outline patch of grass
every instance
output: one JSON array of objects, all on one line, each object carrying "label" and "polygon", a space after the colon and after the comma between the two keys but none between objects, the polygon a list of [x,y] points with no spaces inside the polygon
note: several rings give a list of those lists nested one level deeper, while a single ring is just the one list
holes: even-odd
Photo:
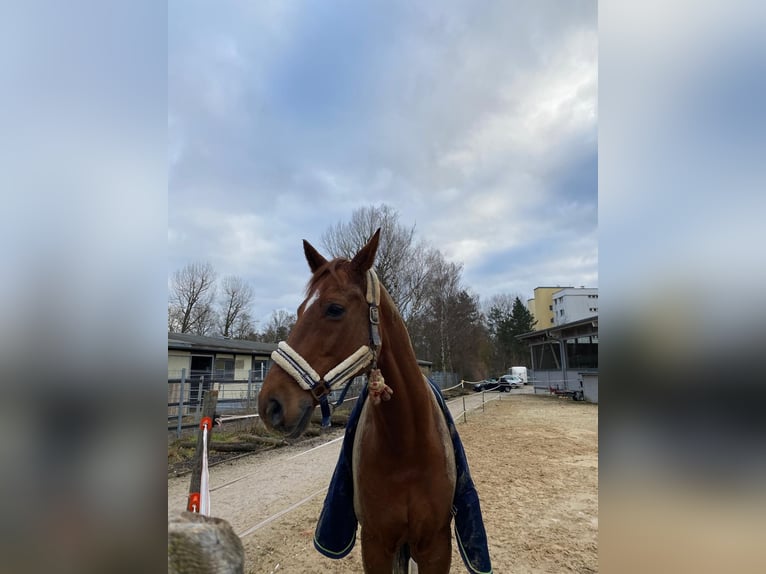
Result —
[{"label": "patch of grass", "polygon": [[185,446],[179,441],[174,441],[168,445],[168,463],[169,467],[175,465],[185,463],[194,458],[195,450],[196,449]]},{"label": "patch of grass", "polygon": [[442,393],[446,401],[447,400],[461,396],[474,394],[474,391],[470,388],[466,387],[466,388],[458,387]]}]

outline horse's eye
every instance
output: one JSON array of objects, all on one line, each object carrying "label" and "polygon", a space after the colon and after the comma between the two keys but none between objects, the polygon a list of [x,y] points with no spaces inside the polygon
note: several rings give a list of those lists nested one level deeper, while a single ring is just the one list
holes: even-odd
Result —
[{"label": "horse's eye", "polygon": [[326,311],[326,315],[330,318],[339,318],[345,313],[345,309],[340,305],[332,303],[328,306]]}]

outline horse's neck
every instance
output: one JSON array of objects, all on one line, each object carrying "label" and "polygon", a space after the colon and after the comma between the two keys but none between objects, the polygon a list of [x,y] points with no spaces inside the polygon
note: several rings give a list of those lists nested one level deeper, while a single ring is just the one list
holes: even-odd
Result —
[{"label": "horse's neck", "polygon": [[374,424],[393,442],[407,444],[417,440],[417,436],[424,431],[420,426],[428,426],[431,412],[431,392],[424,380],[403,321],[396,315],[381,326],[382,345],[378,365],[387,385],[394,391],[390,400],[375,406]]},{"label": "horse's neck", "polygon": [[386,383],[397,393],[409,396],[415,393],[415,401],[425,386],[422,380],[423,376],[421,371],[404,322],[388,294],[384,293],[382,304],[382,314],[384,323],[381,327],[382,347],[378,361],[384,376],[392,379]]}]

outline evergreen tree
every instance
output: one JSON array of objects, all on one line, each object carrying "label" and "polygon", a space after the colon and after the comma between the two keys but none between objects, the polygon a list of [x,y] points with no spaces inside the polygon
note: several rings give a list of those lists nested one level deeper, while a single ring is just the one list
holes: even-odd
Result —
[{"label": "evergreen tree", "polygon": [[513,333],[511,329],[512,323],[512,306],[509,295],[498,295],[491,300],[490,307],[487,313],[487,323],[494,349],[490,365],[491,371],[488,376],[497,376],[505,372],[510,365]]},{"label": "evergreen tree", "polygon": [[519,340],[516,336],[532,331],[536,322],[531,313],[521,301],[519,297],[516,297],[513,303],[512,309],[508,324],[509,343],[511,360],[514,366],[531,366],[529,352],[527,343]]},{"label": "evergreen tree", "polygon": [[491,363],[491,375],[495,376],[506,372],[512,366],[530,366],[528,345],[515,338],[519,335],[533,330],[535,322],[532,315],[517,295],[513,300],[511,295],[504,294],[495,296],[491,301],[489,309],[486,314],[487,324],[494,347]]}]

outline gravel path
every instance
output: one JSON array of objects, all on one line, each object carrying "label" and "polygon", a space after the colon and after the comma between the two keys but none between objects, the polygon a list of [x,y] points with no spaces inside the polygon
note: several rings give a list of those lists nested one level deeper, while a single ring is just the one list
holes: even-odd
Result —
[{"label": "gravel path", "polygon": [[[325,435],[290,446],[264,452],[213,467],[209,471],[211,494],[211,515],[226,519],[241,537],[251,529],[279,512],[308,498],[325,492],[335,467],[342,442],[343,429],[334,429]],[[187,475],[168,479],[168,516],[174,515],[185,506],[190,479]],[[465,406],[468,411],[482,407],[482,393],[465,396]],[[453,417],[463,411],[463,397],[447,402]],[[242,504],[242,497],[257,493],[258,504]],[[493,398],[492,394],[488,394],[486,400]],[[268,483],[268,488],[261,487]]]},{"label": "gravel path", "polygon": [[[597,572],[597,406],[544,396],[530,396],[532,389],[526,388],[506,394],[488,393],[485,400],[501,398],[482,405],[482,393],[465,396],[468,423],[462,423],[463,397],[448,402],[465,447],[481,500],[495,572]],[[335,561],[324,558],[312,548],[313,530],[341,447],[342,429],[336,429],[324,436],[216,466],[210,470],[212,514],[227,520],[242,538],[247,557],[247,573],[304,572],[362,572],[359,543],[345,559]],[[189,476],[168,479],[168,516],[177,514],[186,504]],[[454,550],[452,572],[466,571]]]}]

